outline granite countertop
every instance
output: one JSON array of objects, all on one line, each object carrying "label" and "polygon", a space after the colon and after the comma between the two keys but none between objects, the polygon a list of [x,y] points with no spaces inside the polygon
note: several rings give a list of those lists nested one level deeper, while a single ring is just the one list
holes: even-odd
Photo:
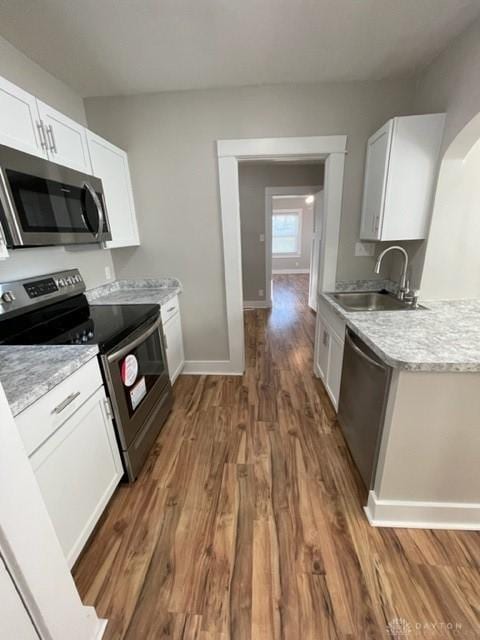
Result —
[{"label": "granite countertop", "polygon": [[161,305],[167,302],[176,295],[182,292],[183,288],[179,280],[171,277],[155,279],[148,278],[127,280],[118,280],[90,290],[86,292],[87,298],[90,304],[96,305],[107,304],[148,304],[155,303]]},{"label": "granite countertop", "polygon": [[450,301],[422,301],[426,309],[392,311],[346,312],[328,293],[320,295],[344,319],[349,327],[384,361],[391,366],[413,371],[462,372],[480,372],[480,299]]},{"label": "granite countertop", "polygon": [[43,346],[0,346],[0,382],[3,387],[13,415],[17,415],[69,376],[87,362],[98,354],[98,346],[73,346],[45,345]]}]

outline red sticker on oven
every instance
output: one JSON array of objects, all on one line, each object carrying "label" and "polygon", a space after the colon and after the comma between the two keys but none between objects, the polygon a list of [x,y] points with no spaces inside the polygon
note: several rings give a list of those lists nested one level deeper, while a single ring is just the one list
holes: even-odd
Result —
[{"label": "red sticker on oven", "polygon": [[121,365],[121,377],[124,385],[128,387],[134,384],[138,374],[138,361],[135,355],[129,353],[124,359]]}]

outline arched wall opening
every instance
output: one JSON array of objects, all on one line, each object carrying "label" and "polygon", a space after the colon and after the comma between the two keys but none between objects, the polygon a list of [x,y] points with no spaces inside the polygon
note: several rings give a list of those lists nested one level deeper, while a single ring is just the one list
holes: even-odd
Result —
[{"label": "arched wall opening", "polygon": [[440,169],[423,269],[421,291],[423,299],[455,299],[480,297],[480,112],[466,125],[449,146],[443,158]]}]

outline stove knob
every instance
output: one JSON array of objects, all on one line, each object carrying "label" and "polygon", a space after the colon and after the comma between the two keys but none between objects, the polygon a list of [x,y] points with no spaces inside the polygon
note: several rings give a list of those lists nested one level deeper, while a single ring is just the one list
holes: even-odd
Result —
[{"label": "stove knob", "polygon": [[88,335],[88,339],[92,339],[94,336],[94,335],[93,331],[90,330],[87,335]]},{"label": "stove knob", "polygon": [[66,283],[64,278],[60,278],[58,281],[58,286],[61,288],[65,287]]},{"label": "stove knob", "polygon": [[5,291],[1,296],[1,301],[6,304],[14,302],[16,298],[15,297],[14,293],[11,291]]}]

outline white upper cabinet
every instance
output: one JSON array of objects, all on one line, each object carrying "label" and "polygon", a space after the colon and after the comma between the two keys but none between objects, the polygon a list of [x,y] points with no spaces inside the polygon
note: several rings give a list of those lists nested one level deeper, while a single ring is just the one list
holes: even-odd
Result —
[{"label": "white upper cabinet", "polygon": [[92,169],[88,150],[86,130],[83,126],[41,101],[37,101],[41,121],[43,125],[47,146],[49,158],[54,162],[88,174],[92,174]]},{"label": "white upper cabinet", "polygon": [[101,178],[104,190],[107,210],[112,236],[112,240],[106,243],[107,248],[113,248],[139,245],[139,238],[134,205],[128,161],[126,152],[92,132],[87,130],[88,147],[94,176]]},{"label": "white upper cabinet", "polygon": [[[112,240],[106,243],[107,249],[140,245],[127,155],[124,151],[92,132],[62,113],[56,110],[0,76],[0,144],[48,159],[54,162],[81,172],[94,175],[102,180],[112,236]],[[0,228],[0,258],[5,257],[5,249],[2,253],[2,234]]]},{"label": "white upper cabinet", "polygon": [[46,157],[46,142],[42,136],[41,125],[37,107],[37,101],[35,97],[0,76],[0,144],[15,148],[30,154]]},{"label": "white upper cabinet", "polygon": [[390,121],[368,139],[366,161],[360,237],[365,240],[386,241],[423,239],[426,237],[433,193],[436,180],[440,149],[444,128],[445,114],[431,114],[429,115],[398,117]]}]

